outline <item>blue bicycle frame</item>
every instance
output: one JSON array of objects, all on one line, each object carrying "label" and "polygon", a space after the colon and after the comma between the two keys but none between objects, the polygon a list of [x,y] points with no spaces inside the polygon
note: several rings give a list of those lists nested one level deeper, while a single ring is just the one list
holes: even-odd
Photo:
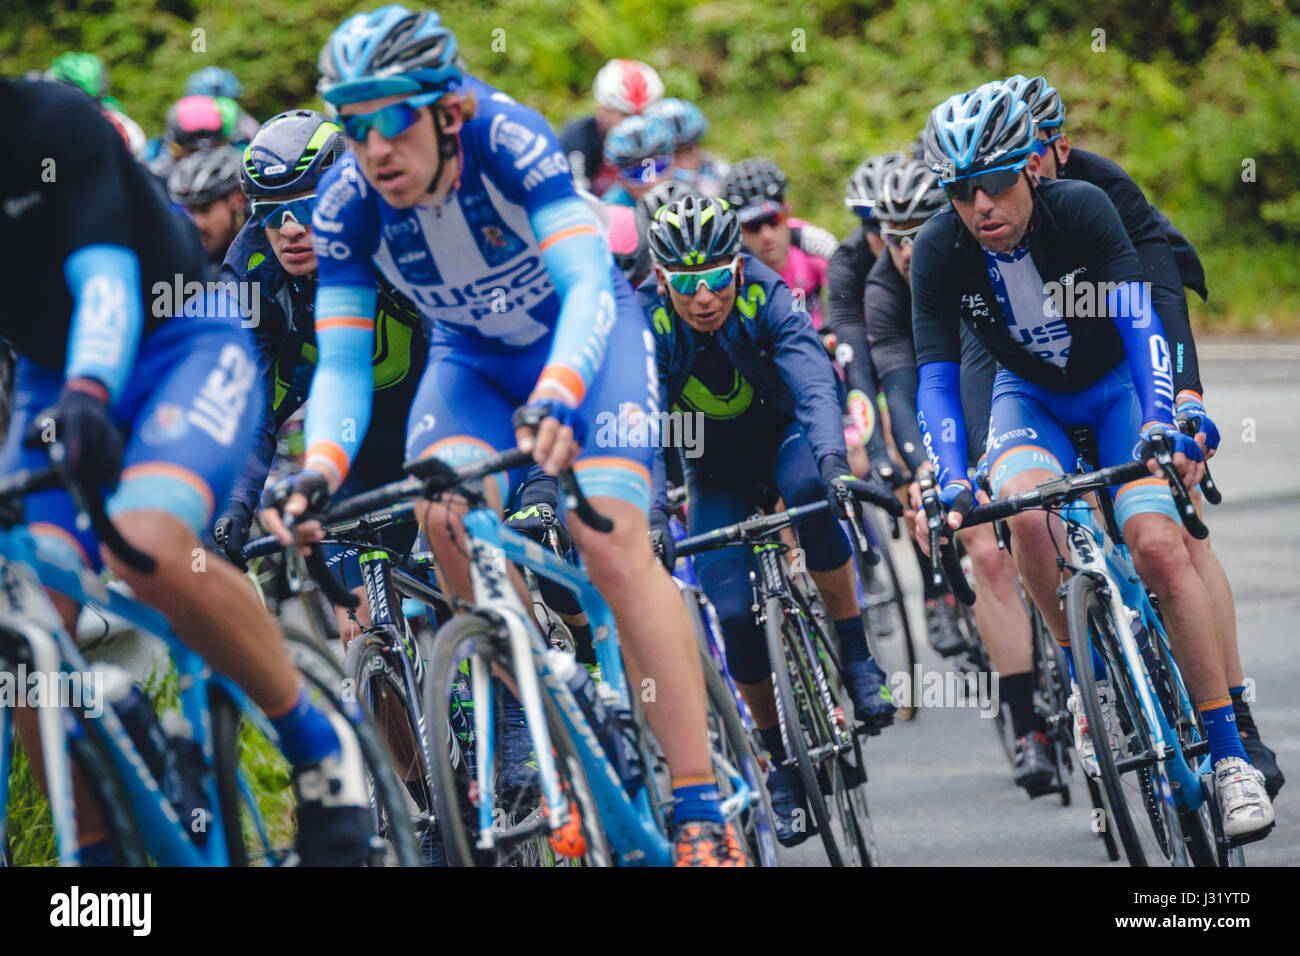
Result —
[{"label": "blue bicycle frame", "polygon": [[[568,686],[547,666],[548,649],[507,579],[507,562],[519,564],[573,592],[590,619],[597,659],[605,682],[619,693],[625,707],[632,705],[612,613],[584,573],[539,544],[503,526],[500,518],[488,508],[478,508],[465,515],[464,526],[470,538],[470,571],[477,608],[498,615],[508,631],[520,699],[532,737],[543,794],[550,809],[552,829],[559,829],[568,818],[568,801],[561,796],[540,693],[542,686],[555,702],[573,741],[599,811],[599,822],[620,864],[662,866],[672,864],[671,846],[658,825],[647,788],[652,778],[648,770],[636,792],[630,796]],[[473,691],[479,794],[492,793],[491,779],[495,749],[491,677],[484,659],[475,655],[469,663]],[[479,801],[479,848],[494,847],[493,800]]]},{"label": "blue bicycle frame", "polygon": [[[0,610],[0,629],[28,643],[36,670],[43,673],[89,674],[91,670],[73,639],[65,631],[43,588],[49,587],[81,603],[90,603],[163,640],[169,649],[179,680],[181,712],[193,729],[193,740],[201,746],[205,762],[205,790],[210,808],[206,823],[206,842],[200,847],[161,790],[112,707],[104,707],[100,724],[103,742],[123,784],[149,854],[163,866],[229,866],[229,861],[213,766],[214,750],[208,704],[210,691],[216,687],[275,744],[279,740],[268,720],[230,679],[213,672],[199,655],[181,643],[158,612],[106,587],[98,577],[83,566],[57,564],[38,556],[35,540],[26,527],[0,531],[0,577],[5,585]],[[86,733],[79,721],[63,721],[64,713],[56,706],[42,706],[38,715],[56,846],[61,865],[77,865],[78,850],[67,735]],[[9,779],[8,757],[13,739],[13,726],[7,708],[0,708],[0,838],[3,834]],[[270,844],[248,785],[241,775],[238,783],[266,849]]]}]

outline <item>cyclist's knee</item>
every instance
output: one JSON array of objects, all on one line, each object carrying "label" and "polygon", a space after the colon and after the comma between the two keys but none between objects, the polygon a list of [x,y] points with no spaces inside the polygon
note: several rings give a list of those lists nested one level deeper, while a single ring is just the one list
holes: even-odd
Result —
[{"label": "cyclist's knee", "polygon": [[610,589],[636,588],[644,584],[647,574],[653,572],[657,564],[649,539],[648,521],[638,507],[615,499],[601,498],[593,502],[596,510],[613,521],[614,528],[608,532],[595,531],[573,516],[569,523],[570,532],[579,550],[592,581],[603,593]]},{"label": "cyclist's knee", "polygon": [[106,547],[102,549],[106,565],[112,572],[130,585],[137,595],[146,598],[152,594],[166,595],[200,581],[198,573],[206,569],[208,555],[203,552],[193,531],[180,519],[168,512],[156,510],[122,512],[115,522],[124,539],[135,548],[153,558],[156,566],[153,572],[146,574],[134,570]]},{"label": "cyclist's knee", "polygon": [[1010,559],[1009,553],[999,548],[991,525],[978,525],[961,532],[960,538],[963,546],[971,558],[977,583],[995,590],[1008,584],[1014,589],[1016,577],[1015,565]]},{"label": "cyclist's knee", "polygon": [[1190,570],[1190,560],[1188,552],[1181,542],[1180,526],[1163,514],[1138,514],[1125,523],[1123,531],[1135,568],[1146,583],[1154,589],[1162,590],[1165,583],[1172,583],[1181,575]]}]

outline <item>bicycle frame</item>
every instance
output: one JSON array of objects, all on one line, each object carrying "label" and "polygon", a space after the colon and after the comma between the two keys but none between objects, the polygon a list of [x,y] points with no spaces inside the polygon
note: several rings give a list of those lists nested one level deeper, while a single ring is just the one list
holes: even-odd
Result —
[{"label": "bicycle frame", "polygon": [[[590,620],[597,658],[605,682],[619,693],[624,706],[630,707],[630,695],[611,611],[584,573],[534,541],[503,526],[500,518],[488,508],[474,508],[463,518],[470,545],[470,573],[477,610],[497,618],[509,640],[518,693],[526,717],[537,760],[542,791],[550,811],[552,829],[559,828],[569,819],[569,804],[561,795],[541,694],[543,687],[555,702],[574,743],[600,813],[600,823],[620,864],[666,866],[672,863],[671,845],[657,827],[647,788],[651,779],[649,771],[635,795],[630,797],[569,687],[548,667],[546,645],[513,588],[507,573],[508,562],[518,563],[576,593]],[[480,794],[491,794],[495,750],[492,694],[489,666],[483,655],[477,654],[469,661],[474,697],[475,742],[478,750],[477,781]],[[491,849],[495,844],[491,799],[479,799],[479,849]]]},{"label": "bicycle frame", "polygon": [[[165,642],[178,675],[181,711],[193,729],[193,740],[201,746],[204,758],[209,815],[204,846],[197,845],[159,786],[112,707],[105,707],[100,718],[103,742],[123,784],[150,856],[165,866],[229,866],[213,764],[214,750],[208,703],[210,688],[218,688],[275,744],[279,740],[268,720],[230,679],[214,672],[199,655],[181,643],[158,612],[109,588],[86,567],[57,564],[38,556],[34,538],[25,527],[0,531],[0,579],[5,583],[0,605],[4,631],[29,644],[35,668],[44,673],[88,674],[91,670],[73,639],[65,631],[43,588],[53,589],[81,603],[91,603]],[[41,706],[38,717],[56,847],[61,865],[77,865],[78,851],[67,726],[58,706]],[[6,708],[0,710],[0,818],[8,805],[9,755],[14,730]],[[245,780],[238,781],[253,814],[262,842],[269,850],[269,841]],[[85,732],[75,721],[72,733]]]},{"label": "bicycle frame", "polygon": [[1176,806],[1189,812],[1198,809],[1204,799],[1199,776],[1210,771],[1208,754],[1195,769],[1188,764],[1177,741],[1177,736],[1156,700],[1157,694],[1144,658],[1137,644],[1133,625],[1140,619],[1146,627],[1150,641],[1161,641],[1171,668],[1171,683],[1179,697],[1174,703],[1185,713],[1194,714],[1195,710],[1170,650],[1168,637],[1133,566],[1126,545],[1112,541],[1096,523],[1091,509],[1085,502],[1075,501],[1059,510],[1066,523],[1070,561],[1078,573],[1098,575],[1106,581],[1105,596],[1124,658],[1124,664],[1134,676],[1144,718],[1154,737],[1155,751],[1154,758],[1165,762]]}]

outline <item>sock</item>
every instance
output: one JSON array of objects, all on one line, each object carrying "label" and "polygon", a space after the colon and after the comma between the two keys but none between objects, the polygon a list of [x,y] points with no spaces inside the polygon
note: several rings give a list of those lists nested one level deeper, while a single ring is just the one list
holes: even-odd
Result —
[{"label": "sock", "polygon": [[118,858],[110,840],[106,837],[81,846],[77,852],[81,867],[106,867],[121,866],[122,862]]},{"label": "sock", "polygon": [[833,623],[840,639],[841,649],[842,664],[860,663],[871,660],[871,653],[867,643],[867,636],[862,619],[858,614],[843,620],[838,620]]},{"label": "sock", "polygon": [[1226,696],[1203,702],[1197,705],[1209,739],[1211,755],[1211,766],[1226,757],[1239,757],[1248,761],[1236,723],[1231,696]]},{"label": "sock", "polygon": [[763,744],[770,754],[775,765],[782,765],[787,758],[779,724],[770,728],[757,730],[758,735]]},{"label": "sock", "polygon": [[702,783],[694,783],[678,786],[674,780],[673,793],[675,802],[674,821],[677,824],[688,822],[704,822],[725,823],[721,810],[721,798],[715,780]]},{"label": "sock", "polygon": [[1014,737],[1019,738],[1026,737],[1032,732],[1045,730],[1042,719],[1033,706],[1033,688],[1031,671],[1014,674],[1003,674],[999,676],[998,690],[1002,700],[1006,701],[1010,707]]},{"label": "sock", "polygon": [[945,588],[941,585],[936,586],[933,581],[930,559],[923,554],[914,540],[912,544],[914,552],[917,558],[923,584],[923,597],[927,600],[937,598],[945,592]]},{"label": "sock", "polygon": [[1248,703],[1244,699],[1245,686],[1229,688],[1233,709],[1236,719],[1238,732],[1244,737],[1249,736],[1258,736],[1258,732]]},{"label": "sock", "polygon": [[280,749],[287,759],[294,765],[316,762],[338,752],[340,745],[337,735],[328,718],[310,702],[305,690],[300,688],[299,695],[294,705],[288,712],[276,717],[270,717],[270,721],[280,738]]},{"label": "sock", "polygon": [[[1092,654],[1094,679],[1099,681],[1108,679],[1108,673],[1105,661],[1095,646],[1090,644]],[[1060,645],[1065,655],[1071,681],[1077,684],[1072,645]]]}]

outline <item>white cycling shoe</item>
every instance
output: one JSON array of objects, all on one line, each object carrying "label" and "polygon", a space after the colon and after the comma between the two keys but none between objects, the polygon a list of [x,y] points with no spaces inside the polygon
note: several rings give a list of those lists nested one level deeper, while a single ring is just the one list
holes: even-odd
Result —
[{"label": "white cycling shoe", "polygon": [[[1067,708],[1074,714],[1074,749],[1085,772],[1090,777],[1096,779],[1101,777],[1091,736],[1087,732],[1087,716],[1079,700],[1079,687],[1072,682],[1072,693],[1067,702]],[[1096,685],[1106,731],[1112,753],[1124,753],[1126,746],[1115,709],[1111,685],[1108,679],[1096,681]]]},{"label": "white cycling shoe", "polygon": [[1213,772],[1216,796],[1221,812],[1224,835],[1230,839],[1239,839],[1248,835],[1271,827],[1274,822],[1274,810],[1265,788],[1263,774],[1243,758],[1232,756],[1222,758],[1214,765]]}]

